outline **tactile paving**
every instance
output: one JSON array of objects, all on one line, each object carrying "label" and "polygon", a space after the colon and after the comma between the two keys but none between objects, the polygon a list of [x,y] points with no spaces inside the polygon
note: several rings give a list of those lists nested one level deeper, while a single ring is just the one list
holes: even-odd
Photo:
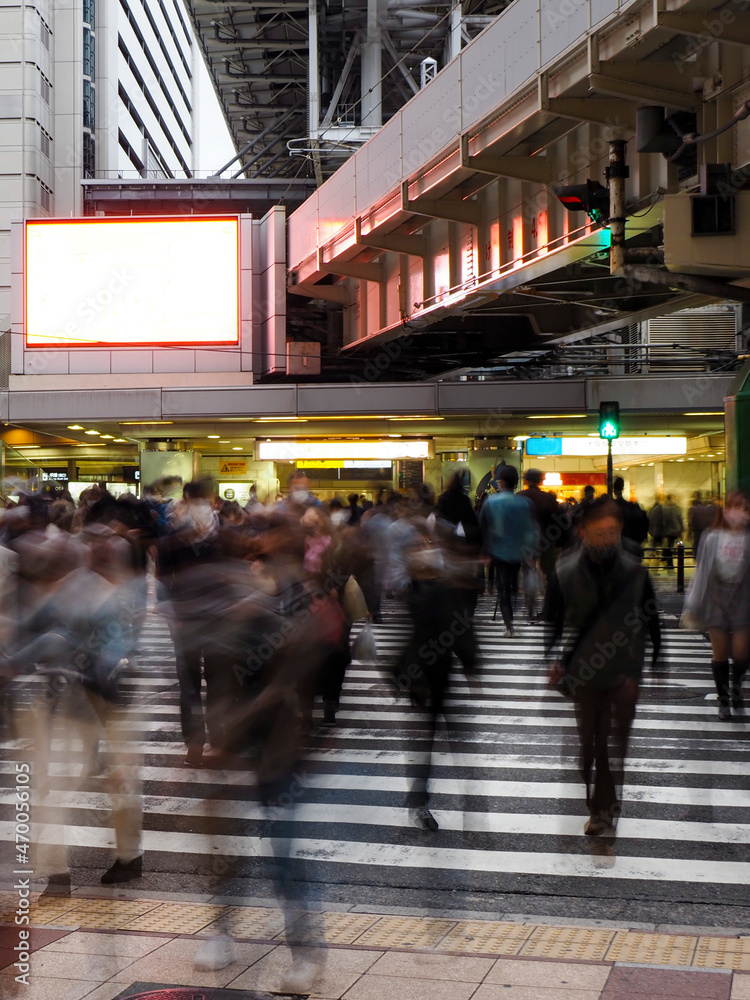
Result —
[{"label": "tactile paving", "polygon": [[569,959],[603,961],[616,933],[612,930],[572,927],[546,926],[536,928],[518,953],[521,957],[534,957],[560,959]]},{"label": "tactile paving", "polygon": [[325,912],[324,919],[327,943],[332,944],[352,944],[357,940],[378,921],[379,917],[375,915],[341,912]]},{"label": "tactile paving", "polygon": [[392,947],[435,948],[442,939],[455,927],[457,922],[445,919],[404,917],[381,917],[374,925],[357,939],[357,945],[386,948]]},{"label": "tactile paving", "polygon": [[[234,937],[269,941],[275,938],[283,931],[284,923],[284,916],[281,910],[275,909],[240,907],[228,907],[225,918]],[[198,933],[202,936],[216,934],[224,924],[224,920],[218,919],[203,927]]]},{"label": "tactile paving", "polygon": [[530,924],[519,924],[485,921],[461,921],[436,945],[436,950],[460,952],[470,954],[475,954],[511,956],[518,953],[536,927]]},{"label": "tactile paving", "polygon": [[701,968],[736,970],[750,970],[750,938],[731,938],[706,936],[698,938],[698,943],[692,961],[692,965]]},{"label": "tactile paving", "polygon": [[80,927],[87,929],[123,929],[134,919],[149,913],[160,907],[157,901],[146,901],[111,899],[91,899],[79,903],[67,915],[76,919]]},{"label": "tactile paving", "polygon": [[72,897],[57,898],[53,897],[39,897],[30,907],[29,915],[31,925],[38,926],[45,926],[53,924],[61,927],[74,928],[79,926],[80,914],[75,913],[80,901]]},{"label": "tactile paving", "polygon": [[226,908],[207,904],[163,903],[152,910],[124,924],[122,929],[133,930],[169,932],[175,934],[194,934],[219,918]]},{"label": "tactile paving", "polygon": [[691,965],[698,941],[697,937],[685,935],[672,935],[626,931],[618,931],[604,959],[609,961],[680,966],[687,966]]}]

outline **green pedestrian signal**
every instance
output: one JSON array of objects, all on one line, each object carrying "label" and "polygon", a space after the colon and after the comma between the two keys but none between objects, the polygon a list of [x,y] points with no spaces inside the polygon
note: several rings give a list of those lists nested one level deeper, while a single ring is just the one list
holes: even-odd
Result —
[{"label": "green pedestrian signal", "polygon": [[613,440],[618,438],[620,434],[620,424],[619,403],[612,401],[600,403],[599,416],[599,435],[601,439],[609,440]]}]

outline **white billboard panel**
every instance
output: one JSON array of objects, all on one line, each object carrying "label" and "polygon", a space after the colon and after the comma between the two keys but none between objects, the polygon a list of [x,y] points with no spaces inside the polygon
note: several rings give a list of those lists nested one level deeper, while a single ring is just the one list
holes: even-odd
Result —
[{"label": "white billboard panel", "polygon": [[239,262],[239,219],[235,217],[192,217],[184,218],[138,218],[59,220],[35,220],[26,222],[25,299],[26,347],[147,346],[239,344],[240,326]]}]

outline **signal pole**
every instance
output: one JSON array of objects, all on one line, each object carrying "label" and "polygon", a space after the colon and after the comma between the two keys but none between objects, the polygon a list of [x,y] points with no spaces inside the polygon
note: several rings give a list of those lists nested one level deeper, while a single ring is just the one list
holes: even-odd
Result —
[{"label": "signal pole", "polygon": [[607,464],[607,495],[611,498],[613,495],[613,469],[612,446],[612,440],[610,437],[607,441],[608,445]]},{"label": "signal pole", "polygon": [[625,181],[629,174],[629,169],[625,162],[626,143],[623,139],[609,141],[609,165],[605,171],[609,184],[609,224],[611,240],[610,253],[610,271],[612,275],[622,274],[625,262]]}]

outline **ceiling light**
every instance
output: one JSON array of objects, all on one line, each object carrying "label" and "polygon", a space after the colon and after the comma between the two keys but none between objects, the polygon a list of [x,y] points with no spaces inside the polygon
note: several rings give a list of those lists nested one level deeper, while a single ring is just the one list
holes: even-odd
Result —
[{"label": "ceiling light", "polygon": [[391,438],[400,438],[403,436],[400,434],[389,434],[388,437]]},{"label": "ceiling light", "polygon": [[81,425],[75,424],[73,425],[67,425],[67,429],[74,430],[79,431],[77,430],[82,430],[84,429]]},{"label": "ceiling light", "polygon": [[221,439],[220,438],[219,443],[225,443],[223,444],[230,443],[230,439]]},{"label": "ceiling light", "polygon": [[100,436],[100,432],[98,430],[90,429],[85,431],[86,436],[87,435],[94,436]]},{"label": "ceiling light", "polygon": [[121,438],[115,438],[114,440],[113,438],[113,443],[127,443],[127,439]]},{"label": "ceiling light", "polygon": [[552,415],[532,415],[528,416],[528,419],[542,420],[555,419],[585,419],[589,415],[584,413],[585,414],[574,414],[560,415],[556,414]]},{"label": "ceiling light", "polygon": [[242,446],[234,446],[232,450],[239,451],[243,450]]},{"label": "ceiling light", "polygon": [[699,412],[687,412],[683,415],[688,416],[724,416],[724,411],[703,411]]},{"label": "ceiling light", "polygon": [[307,418],[303,418],[292,416],[278,416],[274,417],[264,417],[256,418],[255,422],[300,422],[298,423],[308,422]]},{"label": "ceiling light", "polygon": [[396,416],[398,417],[386,418],[383,419],[389,419],[395,421],[410,421],[414,420],[429,421],[441,421],[445,420],[445,417],[439,416]]},{"label": "ceiling light", "polygon": [[211,434],[206,436],[209,439],[214,439],[218,440],[221,436],[217,434]]},{"label": "ceiling light", "polygon": [[100,436],[103,440],[107,439],[108,440],[113,440],[114,436],[110,434],[104,434]]},{"label": "ceiling light", "polygon": [[121,421],[120,426],[143,426],[166,425],[172,425],[174,422],[170,420],[154,420],[150,421]]},{"label": "ceiling light", "polygon": [[707,453],[706,457],[715,457],[713,453]]},{"label": "ceiling light", "polygon": [[529,439],[529,435],[518,435],[513,438],[513,440],[517,442],[521,442],[525,441]]}]

